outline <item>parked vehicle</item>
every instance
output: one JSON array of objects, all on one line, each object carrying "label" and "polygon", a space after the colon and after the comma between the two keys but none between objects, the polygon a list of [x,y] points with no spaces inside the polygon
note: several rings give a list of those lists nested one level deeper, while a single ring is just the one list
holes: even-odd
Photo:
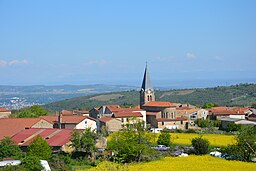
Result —
[{"label": "parked vehicle", "polygon": [[159,133],[164,129],[158,128],[152,128],[151,127],[150,132],[155,133]]},{"label": "parked vehicle", "polygon": [[[4,161],[0,161],[0,167],[11,166],[13,166],[21,164],[21,161],[19,160],[2,160]],[[45,160],[40,160],[41,165],[43,166],[43,170],[40,171],[51,171],[51,169],[47,161]]]},{"label": "parked vehicle", "polygon": [[165,151],[170,150],[170,147],[166,147],[165,145],[160,145],[152,147],[153,148],[160,151]]},{"label": "parked vehicle", "polygon": [[210,155],[217,157],[220,157],[221,158],[222,153],[218,151],[212,151],[214,152],[210,152]]}]

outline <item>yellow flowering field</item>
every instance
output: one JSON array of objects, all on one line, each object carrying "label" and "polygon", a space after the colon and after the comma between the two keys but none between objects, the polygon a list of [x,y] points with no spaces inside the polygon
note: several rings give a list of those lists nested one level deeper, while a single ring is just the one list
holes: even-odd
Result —
[{"label": "yellow flowering field", "polygon": [[[227,146],[229,144],[233,144],[237,141],[235,141],[235,136],[231,135],[213,134],[202,134],[203,136],[203,138],[208,139],[210,143],[210,145],[217,146]],[[175,144],[189,145],[191,144],[191,140],[196,137],[198,137],[201,135],[194,133],[171,133],[171,142]]]},{"label": "yellow flowering field", "polygon": [[231,161],[207,155],[203,156],[197,156],[191,155],[187,157],[167,157],[161,160],[144,163],[137,163],[125,165],[119,165],[115,163],[107,162],[103,162],[101,163],[96,167],[89,169],[89,171],[145,171],[199,171],[240,171],[244,170],[249,171],[255,171],[256,169],[256,163],[250,163],[238,161]]}]

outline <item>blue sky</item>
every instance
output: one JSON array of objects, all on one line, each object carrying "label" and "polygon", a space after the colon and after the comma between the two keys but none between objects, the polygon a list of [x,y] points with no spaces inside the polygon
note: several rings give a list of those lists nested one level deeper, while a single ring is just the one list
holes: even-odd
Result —
[{"label": "blue sky", "polygon": [[231,80],[256,82],[256,17],[256,0],[217,0],[213,1],[197,0],[190,1],[186,0],[156,0],[136,0],[122,1],[118,0],[100,1],[84,1],[46,0],[42,1],[26,0],[0,0],[0,84],[9,85],[26,85],[43,84],[47,85],[68,84],[123,84],[139,86],[141,83],[146,60],[148,64],[153,86],[170,86],[176,84],[186,84],[196,81],[199,87],[201,79],[206,83],[231,83]]}]

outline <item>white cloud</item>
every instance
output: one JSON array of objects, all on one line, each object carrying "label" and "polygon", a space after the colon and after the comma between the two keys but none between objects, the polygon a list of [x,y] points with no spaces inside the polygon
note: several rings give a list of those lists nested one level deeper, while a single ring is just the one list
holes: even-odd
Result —
[{"label": "white cloud", "polygon": [[14,60],[8,61],[4,60],[0,60],[0,67],[14,66],[17,65],[25,65],[29,63],[26,59],[22,59],[24,60]]},{"label": "white cloud", "polygon": [[196,55],[190,52],[189,52],[187,53],[186,54],[186,58],[189,59],[196,59]]}]

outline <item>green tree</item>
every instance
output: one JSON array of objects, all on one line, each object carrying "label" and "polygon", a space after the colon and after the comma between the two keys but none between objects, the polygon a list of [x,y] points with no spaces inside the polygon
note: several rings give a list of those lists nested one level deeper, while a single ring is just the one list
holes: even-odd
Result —
[{"label": "green tree", "polygon": [[240,134],[236,137],[237,143],[234,145],[230,145],[223,149],[224,152],[237,157],[237,159],[244,161],[251,161],[253,157],[254,159],[256,156],[256,126],[252,126],[248,127],[245,127],[241,130]]},{"label": "green tree", "polygon": [[157,141],[158,145],[163,145],[170,146],[171,142],[170,143],[171,137],[170,133],[167,129],[163,129],[163,130],[159,136]]},{"label": "green tree", "polygon": [[194,147],[195,153],[195,154],[200,155],[209,153],[208,152],[210,143],[209,142],[207,139],[203,139],[202,136],[200,137],[193,138],[191,142],[192,142],[192,146]]},{"label": "green tree", "polygon": [[42,160],[46,160],[50,158],[52,153],[52,149],[51,148],[48,144],[41,136],[37,136],[29,145],[27,149],[28,149],[28,153],[26,153],[30,156],[34,156],[37,157]]},{"label": "green tree", "polygon": [[22,154],[21,150],[18,145],[15,144],[13,140],[9,137],[6,137],[0,141],[0,159],[8,157],[20,158]]},{"label": "green tree", "polygon": [[108,149],[114,152],[114,159],[115,161],[124,163],[136,161],[139,162],[144,160],[148,160],[152,157],[152,153],[155,151],[151,148],[151,145],[153,141],[153,134],[150,134],[145,131],[144,124],[143,122],[137,122],[137,123],[126,125],[124,129],[110,135],[111,137],[109,141],[108,142]]},{"label": "green tree", "polygon": [[205,103],[203,106],[203,108],[210,108],[218,106],[217,105],[213,103],[207,102],[209,103]]},{"label": "green tree", "polygon": [[75,149],[76,152],[83,152],[90,153],[95,151],[95,145],[97,136],[94,130],[93,132],[90,127],[81,132],[77,130],[74,130],[70,140],[72,142],[71,146]]},{"label": "green tree", "polygon": [[31,155],[27,155],[20,161],[22,161],[21,165],[25,168],[26,171],[38,171],[43,170],[43,166],[41,165],[40,160],[38,156],[36,156],[29,154]]},{"label": "green tree", "polygon": [[16,117],[19,118],[36,118],[40,116],[44,116],[48,115],[48,111],[43,109],[41,106],[37,105],[34,105],[28,108],[21,109],[21,110],[17,112]]}]

